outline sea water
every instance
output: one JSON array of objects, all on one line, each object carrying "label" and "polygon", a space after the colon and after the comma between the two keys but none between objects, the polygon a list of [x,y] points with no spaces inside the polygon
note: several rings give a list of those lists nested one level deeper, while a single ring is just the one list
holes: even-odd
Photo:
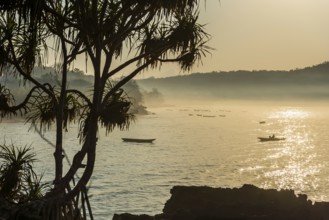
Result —
[{"label": "sea water", "polygon": [[[170,189],[176,185],[204,185],[216,187],[241,187],[244,183],[253,184],[259,187],[279,189],[293,189],[297,193],[307,194],[312,201],[329,201],[329,107],[319,103],[311,105],[289,104],[232,104],[208,104],[201,105],[192,105],[161,107],[149,109],[152,114],[137,116],[136,120],[127,131],[116,130],[106,136],[105,129],[100,129],[95,168],[89,187],[89,193],[95,219],[111,219],[114,213],[153,214],[161,213],[165,203],[170,197]],[[3,121],[0,125],[1,143],[12,144],[19,146],[32,146],[37,155],[38,160],[35,164],[38,173],[42,173],[45,181],[53,181],[54,171],[53,147],[44,140],[46,139],[54,144],[55,132],[53,128],[44,133],[44,139],[37,133],[32,130],[28,132],[29,125],[22,122],[13,122]],[[70,161],[80,145],[77,136],[78,125],[73,124],[64,135],[64,147]],[[140,138],[157,138],[153,143],[127,143],[122,141],[121,137]],[[267,137],[274,134],[278,137],[286,137],[285,141],[259,142],[257,137]],[[68,166],[65,159],[65,171]],[[258,123],[265,120],[264,124]]]}]

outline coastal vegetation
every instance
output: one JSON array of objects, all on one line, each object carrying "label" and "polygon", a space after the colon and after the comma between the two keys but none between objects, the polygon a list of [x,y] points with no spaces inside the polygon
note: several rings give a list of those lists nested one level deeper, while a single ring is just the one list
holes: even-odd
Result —
[{"label": "coastal vegetation", "polygon": [[[1,75],[10,74],[18,77],[24,87],[27,83],[32,85],[22,100],[16,102],[13,92],[2,82],[0,88],[0,116],[9,118],[21,116],[44,132],[54,124],[56,128],[56,139],[54,157],[54,180],[50,191],[33,202],[27,201],[10,216],[18,219],[32,213],[36,219],[93,219],[92,211],[86,187],[93,173],[95,162],[99,126],[104,127],[108,133],[116,128],[123,129],[128,128],[134,117],[129,111],[132,103],[121,88],[143,70],[158,67],[166,63],[177,63],[183,70],[188,70],[208,52],[209,48],[206,44],[209,38],[202,25],[198,24],[198,0],[181,0],[165,1],[161,0],[147,1],[115,0],[75,0],[65,1],[61,0],[13,1],[0,1],[0,65]],[[79,125],[78,136],[82,147],[77,151],[67,172],[63,171],[63,159],[66,146],[63,145],[63,132],[68,129],[68,123],[76,121]],[[81,75],[80,71],[74,68],[74,62],[81,58],[93,68],[91,89],[86,93],[74,88],[69,88],[68,78],[71,74]],[[55,61],[56,84],[49,83],[47,77],[41,78],[36,77],[35,66],[45,66],[49,58]],[[78,179],[76,175],[79,170],[81,174]],[[16,189],[17,184],[10,189]],[[117,79],[118,74],[121,78]]]}]

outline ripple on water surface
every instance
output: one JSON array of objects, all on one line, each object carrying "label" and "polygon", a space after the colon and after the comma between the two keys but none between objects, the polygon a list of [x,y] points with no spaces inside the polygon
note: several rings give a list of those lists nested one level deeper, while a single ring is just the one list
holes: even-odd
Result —
[{"label": "ripple on water surface", "polygon": [[[267,188],[290,188],[299,193],[307,193],[311,200],[328,200],[329,190],[329,142],[327,132],[329,128],[329,111],[323,108],[281,107],[269,106],[260,108],[243,106],[226,106],[207,108],[201,108],[194,107],[181,109],[176,107],[151,109],[157,114],[138,117],[136,123],[132,125],[129,131],[115,131],[106,137],[101,129],[97,152],[97,160],[93,177],[91,183],[90,193],[96,219],[109,219],[114,213],[129,212],[137,214],[145,213],[150,214],[160,213],[165,203],[170,197],[170,189],[175,185],[206,185],[218,187],[236,187],[248,183]],[[5,137],[7,143],[12,142],[19,145],[32,145],[37,153],[39,160],[36,164],[38,171],[45,173],[44,178],[52,181],[53,175],[53,148],[45,143],[36,133],[26,132],[28,126],[21,123],[9,123],[0,127],[1,138]],[[71,157],[79,148],[79,143],[76,138],[77,126],[73,125],[65,137],[65,146],[71,146],[65,150]],[[153,144],[124,143],[121,137],[156,138]],[[286,141],[268,142],[258,142],[256,137],[263,136],[273,135],[286,137]],[[52,130],[45,135],[54,142],[54,131]],[[216,117],[202,117],[198,114],[212,115]],[[261,125],[259,121],[267,121]]]}]

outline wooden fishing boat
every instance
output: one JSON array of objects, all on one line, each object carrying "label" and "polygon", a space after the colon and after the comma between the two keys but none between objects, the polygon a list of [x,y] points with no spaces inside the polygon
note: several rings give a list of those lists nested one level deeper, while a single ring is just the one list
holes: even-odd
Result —
[{"label": "wooden fishing boat", "polygon": [[123,141],[128,142],[143,143],[151,143],[156,139],[146,139],[132,138],[122,138]]},{"label": "wooden fishing boat", "polygon": [[279,141],[284,140],[287,138],[283,138],[271,137],[258,137],[259,141],[263,142],[270,141]]}]

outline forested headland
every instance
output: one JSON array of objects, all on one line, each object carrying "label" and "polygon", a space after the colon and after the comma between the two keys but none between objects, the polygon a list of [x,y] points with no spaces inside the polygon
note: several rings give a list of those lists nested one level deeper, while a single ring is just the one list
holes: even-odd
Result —
[{"label": "forested headland", "polygon": [[138,80],[138,84],[144,89],[156,88],[167,97],[201,99],[249,99],[256,100],[277,99],[284,100],[295,99],[310,100],[314,99],[318,100],[329,99],[329,61],[324,63],[301,69],[296,69],[288,71],[266,70],[244,71],[244,70],[224,72],[226,71],[214,71],[210,73],[194,73],[187,75],[180,75],[172,77],[162,78],[150,78]]}]

